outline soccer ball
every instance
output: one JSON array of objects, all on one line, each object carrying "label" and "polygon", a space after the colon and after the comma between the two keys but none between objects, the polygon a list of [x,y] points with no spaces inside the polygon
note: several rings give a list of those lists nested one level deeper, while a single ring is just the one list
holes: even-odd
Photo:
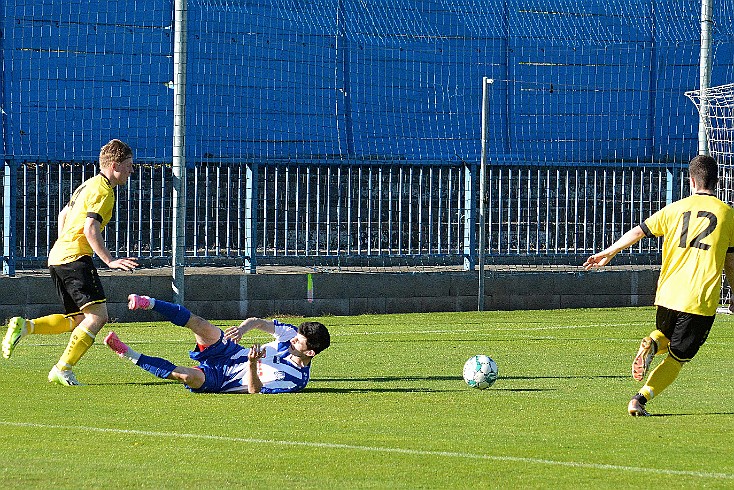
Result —
[{"label": "soccer ball", "polygon": [[467,360],[463,369],[463,377],[465,381],[470,387],[480,389],[486,389],[494,384],[498,375],[498,369],[495,361],[488,356],[484,355],[476,355]]}]

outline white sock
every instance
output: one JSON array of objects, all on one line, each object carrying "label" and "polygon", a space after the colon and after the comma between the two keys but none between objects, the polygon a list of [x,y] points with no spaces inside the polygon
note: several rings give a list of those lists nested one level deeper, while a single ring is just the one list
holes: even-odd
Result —
[{"label": "white sock", "polygon": [[137,364],[141,354],[132,349],[129,346],[127,351],[122,357],[129,360],[135,364]]}]

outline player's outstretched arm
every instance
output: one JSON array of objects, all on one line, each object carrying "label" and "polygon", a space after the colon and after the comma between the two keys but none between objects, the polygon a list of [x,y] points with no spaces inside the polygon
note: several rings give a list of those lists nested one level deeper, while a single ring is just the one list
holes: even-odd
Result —
[{"label": "player's outstretched arm", "polygon": [[238,326],[229,327],[224,334],[224,338],[235,342],[239,342],[243,335],[253,329],[257,329],[270,334],[275,335],[275,325],[273,321],[260,318],[253,317],[245,320]]},{"label": "player's outstretched arm", "polygon": [[583,266],[585,270],[601,267],[607,265],[617,253],[635,244],[646,235],[640,226],[636,226],[636,227],[628,231],[608,248],[591,256],[584,262]]},{"label": "player's outstretched arm", "polygon": [[104,239],[102,236],[100,223],[95,218],[87,218],[84,227],[84,233],[90,245],[99,258],[111,269],[121,269],[127,271],[132,271],[139,266],[136,258],[126,258],[114,259],[104,243]]}]

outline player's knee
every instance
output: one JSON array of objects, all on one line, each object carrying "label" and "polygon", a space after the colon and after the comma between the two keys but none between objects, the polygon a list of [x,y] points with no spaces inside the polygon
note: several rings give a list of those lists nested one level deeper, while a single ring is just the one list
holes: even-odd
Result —
[{"label": "player's knee", "polygon": [[186,373],[185,378],[184,384],[189,387],[195,389],[200,388],[204,383],[204,373],[196,369],[192,372]]},{"label": "player's knee", "polygon": [[188,370],[188,369],[184,372],[176,373],[176,378],[181,382],[191,388],[195,389],[200,388],[204,384],[205,378],[204,373],[198,369],[194,369]]},{"label": "player's knee", "polygon": [[109,316],[106,312],[98,314],[88,315],[85,316],[84,323],[87,329],[96,334],[109,322]]},{"label": "player's knee", "polygon": [[94,322],[96,327],[98,327],[98,331],[99,330],[105,325],[109,322],[109,316],[107,312],[105,310],[105,312],[96,317]]},{"label": "player's knee", "polygon": [[78,326],[84,319],[85,318],[83,314],[78,314],[73,316],[69,317],[71,321],[71,330],[72,330]]}]

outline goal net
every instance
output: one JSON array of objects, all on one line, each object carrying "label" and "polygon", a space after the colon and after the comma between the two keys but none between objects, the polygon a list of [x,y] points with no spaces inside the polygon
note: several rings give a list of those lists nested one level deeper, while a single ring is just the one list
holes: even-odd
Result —
[{"label": "goal net", "polygon": [[[716,159],[719,164],[719,198],[730,204],[734,203],[734,83],[730,83],[699,90],[688,91],[684,94],[697,106],[701,118],[704,123],[708,144],[709,154]],[[725,285],[722,289],[722,303],[727,304],[731,301],[731,288]]]}]

